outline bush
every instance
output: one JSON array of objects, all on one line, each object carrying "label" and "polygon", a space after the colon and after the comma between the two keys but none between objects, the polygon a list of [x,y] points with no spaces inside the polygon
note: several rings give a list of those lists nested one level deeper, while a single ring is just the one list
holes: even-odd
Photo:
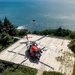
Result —
[{"label": "bush", "polygon": [[8,34],[4,32],[3,34],[2,32],[0,43],[4,46],[8,45],[13,42],[13,41],[12,37]]},{"label": "bush", "polygon": [[44,71],[42,75],[65,75],[61,73],[59,72],[50,71],[46,72],[48,71]]},{"label": "bush", "polygon": [[14,64],[3,61],[1,62],[0,60],[0,75],[36,75],[37,71],[36,69],[25,66],[20,65],[16,64]]},{"label": "bush", "polygon": [[75,40],[72,40],[68,45],[68,46],[75,54]]},{"label": "bush", "polygon": [[36,31],[38,30],[34,31],[33,30],[32,34],[38,34],[39,36],[40,31]]},{"label": "bush", "polygon": [[27,31],[27,29],[22,29],[20,30],[19,31],[19,36],[25,36],[25,35]]},{"label": "bush", "polygon": [[60,27],[56,30],[55,35],[56,36],[69,36],[71,32],[72,31],[65,29],[63,29]]},{"label": "bush", "polygon": [[72,33],[71,31],[70,37],[71,39],[75,39],[75,31],[73,31]]},{"label": "bush", "polygon": [[43,35],[54,35],[54,34],[56,30],[50,29],[45,29],[47,30],[35,31],[31,32],[34,34]]},{"label": "bush", "polygon": [[74,62],[74,67],[72,75],[75,75],[75,64]]},{"label": "bush", "polygon": [[56,36],[61,37],[70,38],[70,35],[72,31],[71,31],[67,29],[63,29],[60,27],[57,29],[49,29],[38,31],[34,31],[32,32],[33,34],[44,35]]},{"label": "bush", "polygon": [[1,63],[0,66],[0,72],[1,74],[4,70],[4,64]]},{"label": "bush", "polygon": [[2,45],[0,45],[0,53],[2,49]]}]

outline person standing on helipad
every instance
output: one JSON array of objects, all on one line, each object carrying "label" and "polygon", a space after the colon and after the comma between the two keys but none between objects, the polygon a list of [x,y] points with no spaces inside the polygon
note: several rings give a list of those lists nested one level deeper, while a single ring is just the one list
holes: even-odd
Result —
[{"label": "person standing on helipad", "polygon": [[28,32],[26,32],[26,38],[28,41]]}]

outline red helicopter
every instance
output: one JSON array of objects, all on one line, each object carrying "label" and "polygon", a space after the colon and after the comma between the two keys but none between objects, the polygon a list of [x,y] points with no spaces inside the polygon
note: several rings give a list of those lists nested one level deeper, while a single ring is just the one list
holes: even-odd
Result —
[{"label": "red helicopter", "polygon": [[28,48],[27,48],[29,56],[34,59],[38,59],[39,60],[41,56],[42,51],[45,47],[41,49],[37,47],[39,46],[36,44],[36,41],[29,41],[28,38],[28,32],[26,32],[26,38],[28,42],[27,41]]}]

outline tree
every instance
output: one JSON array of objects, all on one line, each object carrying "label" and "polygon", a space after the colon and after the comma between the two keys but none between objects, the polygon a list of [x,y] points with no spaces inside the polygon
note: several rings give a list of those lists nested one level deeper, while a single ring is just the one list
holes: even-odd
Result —
[{"label": "tree", "polygon": [[4,24],[5,32],[8,33],[9,33],[10,25],[11,24],[9,20],[8,20],[6,16],[4,20]]},{"label": "tree", "polygon": [[2,33],[3,25],[2,21],[0,19],[0,33]]},{"label": "tree", "polygon": [[17,36],[18,35],[18,31],[14,25],[10,25],[9,34],[9,35],[13,36]]},{"label": "tree", "polygon": [[4,32],[3,32],[1,36],[1,40],[0,43],[4,46],[8,45],[13,42],[13,41],[12,37],[8,34]]},{"label": "tree", "polygon": [[62,28],[60,27],[56,30],[55,35],[56,36],[61,36],[62,34]]},{"label": "tree", "polygon": [[17,31],[16,26],[14,26],[5,16],[4,23],[5,32],[12,36],[13,36],[17,35]]}]

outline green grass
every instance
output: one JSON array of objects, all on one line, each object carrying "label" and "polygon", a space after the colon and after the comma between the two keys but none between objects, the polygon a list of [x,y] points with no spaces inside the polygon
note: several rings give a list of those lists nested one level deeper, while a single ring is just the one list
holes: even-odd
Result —
[{"label": "green grass", "polygon": [[50,71],[44,71],[42,75],[65,75],[63,74],[58,72]]},{"label": "green grass", "polygon": [[18,64],[8,63],[4,61],[0,61],[0,75],[36,75],[37,71],[36,69],[30,67],[24,66]]}]

